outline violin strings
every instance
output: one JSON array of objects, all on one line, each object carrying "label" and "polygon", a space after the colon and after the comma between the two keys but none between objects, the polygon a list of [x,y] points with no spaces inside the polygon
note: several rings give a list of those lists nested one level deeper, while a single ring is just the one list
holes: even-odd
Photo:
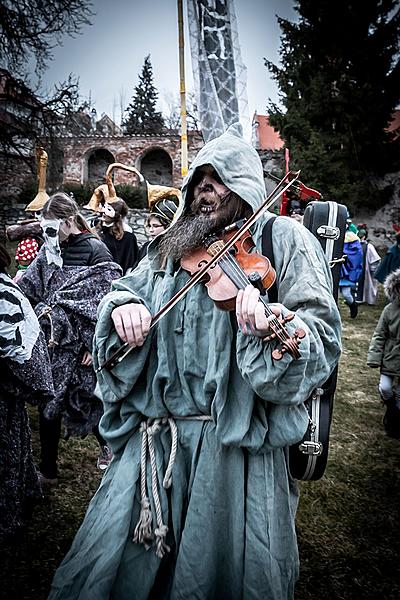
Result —
[{"label": "violin strings", "polygon": [[[239,287],[248,285],[249,281],[245,273],[236,260],[229,254],[225,255],[220,261],[221,267],[225,262],[231,274],[234,283]],[[265,312],[270,316],[273,315],[273,319],[269,322],[274,325],[276,329],[274,332],[282,343],[291,337],[289,335],[269,306],[261,296],[260,300],[263,304]]]},{"label": "violin strings", "polygon": [[[260,300],[263,304],[265,311],[269,316],[273,316],[272,322],[278,330],[275,332],[279,338],[282,342],[290,338],[290,337],[285,328],[284,328],[263,297],[260,297]],[[223,260],[227,259],[226,263],[230,262],[230,266],[237,277],[237,281],[239,285],[246,286],[249,282],[247,277],[245,273],[236,260],[231,255],[227,255]],[[283,337],[280,337],[279,333],[281,333]]]},{"label": "violin strings", "polygon": [[[230,277],[238,288],[239,289],[243,289],[249,282],[247,276],[237,261],[232,255],[228,253],[219,261],[222,269],[224,263],[230,273]],[[282,343],[290,339],[291,339],[285,328],[278,319],[267,303],[261,296],[260,300],[263,304],[265,312],[269,316],[273,316],[273,318],[270,322],[271,327],[278,338]]]},{"label": "violin strings", "polygon": [[[282,343],[290,337],[287,332],[268,305],[264,298],[260,297],[260,300],[263,304],[265,313],[269,316],[273,316],[273,318],[270,322],[271,327],[278,338]],[[238,284],[239,289],[243,289],[249,282],[247,276],[238,264],[233,257],[229,257],[227,262],[229,262],[233,272],[237,277],[236,282],[233,282]]]}]

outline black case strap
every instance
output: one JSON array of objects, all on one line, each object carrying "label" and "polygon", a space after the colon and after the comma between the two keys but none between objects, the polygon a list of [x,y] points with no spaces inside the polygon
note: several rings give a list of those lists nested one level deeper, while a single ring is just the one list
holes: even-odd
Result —
[{"label": "black case strap", "polygon": [[[272,227],[275,221],[276,217],[271,217],[264,226],[262,234],[262,254],[267,257],[270,261],[273,268],[275,268],[275,264],[273,248],[272,243]],[[268,289],[268,301],[271,303],[276,303],[278,300],[278,290],[276,280],[273,285]]]}]

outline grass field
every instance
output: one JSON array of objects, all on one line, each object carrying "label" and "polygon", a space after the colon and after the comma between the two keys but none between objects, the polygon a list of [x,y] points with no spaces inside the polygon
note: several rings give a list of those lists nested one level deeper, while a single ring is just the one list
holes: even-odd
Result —
[{"label": "grass field", "polygon": [[[350,321],[347,307],[340,303],[343,320],[343,354],[341,359],[331,435],[330,455],[326,474],[319,482],[301,482],[301,497],[297,520],[301,566],[301,575],[297,589],[296,600],[394,600],[400,598],[400,442],[386,437],[382,427],[383,408],[377,392],[378,371],[370,369],[365,364],[369,341],[384,303],[382,293],[377,307],[361,306],[357,319]],[[36,510],[26,539],[18,548],[1,554],[3,563],[0,599],[42,600],[46,598],[53,573],[65,554],[84,515],[88,503],[99,483],[101,475],[96,469],[97,446],[93,437],[82,440],[71,439],[60,444],[60,484]],[[37,422],[35,410],[31,410],[34,452],[38,456]]]}]

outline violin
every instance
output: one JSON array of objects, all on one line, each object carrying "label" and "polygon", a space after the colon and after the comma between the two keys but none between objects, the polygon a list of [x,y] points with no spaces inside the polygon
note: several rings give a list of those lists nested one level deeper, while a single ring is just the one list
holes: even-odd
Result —
[{"label": "violin", "polygon": [[[284,318],[279,319],[271,309],[265,297],[267,291],[274,283],[276,279],[276,273],[268,258],[259,253],[254,251],[255,245],[250,233],[247,231],[238,238],[228,253],[207,271],[203,279],[209,296],[220,309],[229,311],[235,309],[237,295],[239,290],[244,288],[250,283],[260,290],[260,299],[269,322],[269,326],[272,333],[264,339],[265,343],[277,338],[282,346],[273,350],[272,357],[276,360],[280,360],[285,352],[289,352],[296,360],[300,357],[299,346],[300,342],[305,336],[305,331],[299,328],[295,330],[294,337],[290,336],[285,328],[285,324],[294,318],[294,314],[290,313]],[[196,249],[188,255],[181,259],[181,266],[193,276],[201,270],[209,262],[211,257],[215,257],[232,237],[239,228],[239,224],[233,224],[224,230],[222,240],[212,236],[205,241],[205,248]]]},{"label": "violin", "polygon": [[[204,280],[204,276],[226,256],[227,261],[222,261],[223,265],[231,261],[227,255],[232,250],[234,254],[239,249],[235,245],[244,234],[249,231],[251,227],[276,201],[280,196],[290,188],[299,177],[300,171],[296,172],[289,171],[282,179],[261,205],[243,224],[237,231],[232,231],[232,235],[227,237],[226,243],[222,239],[222,244],[215,245],[200,268],[194,271],[192,276],[182,288],[153,316],[150,328],[154,327],[162,317],[166,315],[188,292],[193,286]],[[300,355],[298,348],[301,330],[296,338],[290,338],[283,326],[284,322],[290,320],[289,318],[279,320],[271,310],[267,303],[262,299],[269,318],[273,323],[271,327],[272,334],[269,339],[276,337],[282,342],[282,349],[275,353],[276,358],[287,351],[297,359]],[[133,348],[126,342],[96,369],[96,373],[105,368],[111,370],[127,356]],[[241,287],[236,287],[236,293],[232,296],[231,301],[236,297],[238,289],[243,289],[255,276],[255,283],[259,286],[260,273],[251,268],[251,272],[248,276],[245,271],[239,274],[236,263],[234,269],[241,282]],[[242,248],[246,248],[250,242],[245,242],[246,238],[243,239]],[[196,264],[203,261],[204,255]],[[223,298],[221,302],[225,303],[227,298]],[[258,273],[256,276],[251,274]]]},{"label": "violin", "polygon": [[[255,246],[254,242],[249,232],[245,232],[237,241],[227,254],[208,270],[203,279],[209,296],[221,310],[234,310],[238,291],[250,283],[259,289],[261,293],[265,295],[265,290],[272,286],[276,278],[276,274],[268,258],[256,252],[251,253]],[[205,247],[196,249],[188,255],[181,259],[181,266],[193,276],[223,247],[224,243],[230,239],[235,231],[239,228],[240,223],[235,223],[224,230],[222,240],[215,236],[211,236],[205,240]]]}]

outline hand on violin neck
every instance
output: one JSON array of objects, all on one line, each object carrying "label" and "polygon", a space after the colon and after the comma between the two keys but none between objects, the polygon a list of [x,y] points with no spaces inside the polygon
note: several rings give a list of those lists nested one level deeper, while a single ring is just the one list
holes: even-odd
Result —
[{"label": "hand on violin neck", "polygon": [[[239,290],[236,301],[236,315],[239,327],[244,335],[253,335],[262,338],[271,333],[268,316],[265,313],[265,307],[260,301],[260,291],[252,285],[248,285],[244,290]],[[279,308],[270,306],[271,310],[279,319],[280,315]]]},{"label": "hand on violin neck", "polygon": [[133,303],[123,305],[116,308],[112,311],[111,316],[113,322],[117,333],[123,342],[127,342],[133,348],[142,346],[149,332],[152,320],[152,316],[146,307],[142,304]]}]

